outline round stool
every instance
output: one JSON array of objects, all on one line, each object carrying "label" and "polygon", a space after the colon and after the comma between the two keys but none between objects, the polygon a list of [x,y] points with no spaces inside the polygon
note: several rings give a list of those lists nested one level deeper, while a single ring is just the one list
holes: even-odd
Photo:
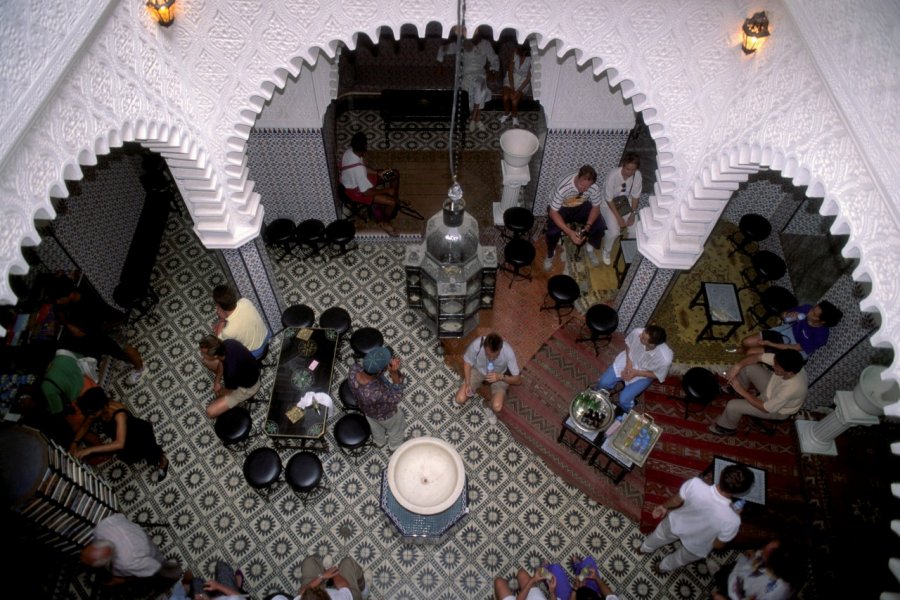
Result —
[{"label": "round stool", "polygon": [[306,497],[319,486],[323,476],[323,469],[322,462],[316,454],[308,451],[303,451],[295,454],[289,459],[285,471],[285,479],[293,491],[299,495]]},{"label": "round stool", "polygon": [[[684,394],[683,400],[685,404],[685,419],[687,419],[690,412],[702,412],[705,408],[719,393],[719,386],[715,375],[710,371],[704,368],[699,367],[695,367],[688,370],[684,375],[682,379],[682,386]],[[690,403],[700,404],[700,409],[693,411],[689,411]]]},{"label": "round stool", "polygon": [[[763,241],[771,234],[771,225],[768,220],[758,214],[752,213],[748,213],[741,217],[739,224],[739,231],[733,233],[728,238],[734,246],[734,250],[728,255],[731,256],[737,251],[749,256],[749,252],[745,249],[750,243]],[[736,240],[739,233],[741,236],[741,241]]]},{"label": "round stool", "polygon": [[326,244],[338,246],[339,250],[336,256],[340,256],[346,254],[349,250],[348,245],[355,240],[356,231],[356,227],[350,220],[344,219],[339,219],[329,224],[325,229]]},{"label": "round stool", "polygon": [[299,304],[288,307],[282,314],[281,320],[284,327],[300,328],[313,326],[315,322],[315,315],[313,309],[303,304]]},{"label": "round stool", "polygon": [[345,334],[351,328],[351,318],[348,312],[340,307],[334,306],[323,311],[319,318],[319,327],[326,329],[331,329],[337,332],[339,337]]},{"label": "round stool", "polygon": [[[504,249],[504,270],[511,273],[510,289],[517,277],[521,279],[530,281],[532,277],[530,268],[532,264],[536,254],[534,246],[529,240],[514,238],[507,243]],[[529,268],[528,273],[523,275],[520,271],[524,268]],[[512,268],[506,266],[510,264]]]},{"label": "round stool", "polygon": [[282,466],[280,458],[276,451],[267,447],[262,447],[254,450],[246,457],[243,467],[243,472],[245,479],[250,486],[258,491],[264,491],[275,483],[278,479],[282,470]]},{"label": "round stool", "polygon": [[370,350],[383,345],[384,341],[383,337],[380,331],[371,327],[365,327],[355,330],[350,339],[350,345],[354,355],[358,358],[364,357]]},{"label": "round stool", "polygon": [[226,447],[244,442],[249,437],[252,427],[252,419],[249,411],[245,407],[237,406],[228,410],[217,417],[214,426],[214,430],[217,436]]},{"label": "round stool", "polygon": [[504,226],[507,230],[512,232],[512,239],[526,236],[532,229],[534,222],[534,216],[531,211],[522,207],[512,207],[504,211],[503,216],[503,220]]},{"label": "round stool", "polygon": [[769,251],[759,251],[751,257],[752,267],[744,270],[741,274],[747,285],[739,289],[752,289],[758,293],[757,286],[763,283],[776,280],[784,276],[786,272],[786,266],[783,260],[775,254]]},{"label": "round stool", "polygon": [[[540,309],[541,311],[546,310],[556,310],[560,324],[561,324],[563,315],[562,310],[568,309],[567,314],[571,313],[574,308],[574,303],[580,297],[581,293],[580,289],[576,281],[568,275],[561,274],[550,277],[547,286],[547,293]],[[553,305],[547,305],[547,299],[552,301]]]},{"label": "round stool", "polygon": [[603,304],[597,304],[590,307],[585,316],[585,325],[590,332],[590,336],[577,338],[575,342],[591,341],[595,349],[595,355],[599,357],[599,342],[605,340],[608,345],[611,341],[612,334],[615,332],[618,326],[618,316],[616,311],[607,305]]},{"label": "round stool", "polygon": [[371,436],[371,430],[368,422],[365,416],[360,413],[352,412],[341,417],[335,425],[333,431],[335,440],[338,445],[345,454],[353,455],[355,460],[360,452],[368,443]]},{"label": "round stool", "polygon": [[349,379],[345,379],[339,386],[339,398],[344,409],[350,411],[360,411],[357,400],[350,384]]},{"label": "round stool", "polygon": [[295,233],[295,226],[292,220],[284,218],[273,220],[266,228],[264,237],[265,243],[281,248],[282,254],[277,260],[282,261],[287,255],[292,254],[293,245],[293,241]]},{"label": "round stool", "polygon": [[327,242],[324,224],[319,219],[307,219],[297,225],[294,235],[294,239],[297,245],[303,248],[307,248],[310,252],[305,256],[310,257],[318,254],[321,249]]},{"label": "round stool", "polygon": [[797,305],[797,299],[791,292],[780,286],[770,286],[763,291],[760,297],[760,302],[753,306],[748,310],[748,314],[754,319],[758,327],[768,328],[768,320]]}]

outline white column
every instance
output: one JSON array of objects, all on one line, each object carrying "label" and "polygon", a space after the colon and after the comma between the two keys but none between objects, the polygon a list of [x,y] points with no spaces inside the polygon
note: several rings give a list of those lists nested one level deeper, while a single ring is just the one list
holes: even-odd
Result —
[{"label": "white column", "polygon": [[503,179],[503,190],[500,202],[493,203],[493,211],[494,223],[498,226],[503,225],[503,214],[506,209],[513,207],[518,206],[522,188],[530,182],[530,172],[528,166],[520,167],[510,166],[505,160],[501,160],[501,167]]},{"label": "white column", "polygon": [[868,413],[859,408],[852,392],[846,391],[837,391],[835,395],[835,411],[820,421],[796,420],[796,426],[802,452],[806,453],[836,456],[837,450],[834,441],[840,434],[854,426],[859,425],[867,426],[879,424],[879,418]]}]

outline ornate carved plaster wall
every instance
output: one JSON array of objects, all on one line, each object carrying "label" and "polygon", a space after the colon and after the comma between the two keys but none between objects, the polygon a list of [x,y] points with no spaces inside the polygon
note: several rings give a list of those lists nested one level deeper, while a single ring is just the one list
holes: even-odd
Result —
[{"label": "ornate carved plaster wall", "polygon": [[[721,197],[748,170],[769,164],[826,199],[823,209],[837,214],[835,229],[852,235],[848,251],[860,254],[858,277],[873,279],[873,290],[862,307],[883,312],[883,325],[875,340],[881,344],[895,338],[900,321],[897,269],[900,239],[892,198],[881,184],[881,166],[861,155],[855,126],[835,100],[834,83],[820,74],[823,65],[815,62],[800,33],[821,31],[818,2],[802,1],[791,8],[804,25],[800,30],[778,0],[763,1],[773,24],[773,36],[761,53],[748,59],[737,49],[739,25],[749,9],[740,0],[629,1],[599,0],[587,6],[574,0],[507,2],[503,0],[469,0],[467,21],[536,34],[542,48],[555,39],[598,74],[603,70],[649,125],[660,155],[658,181],[640,233],[642,252],[661,268],[682,268],[693,264],[722,206]],[[338,4],[311,0],[208,0],[189,4],[169,31],[150,27],[139,3],[115,3],[57,81],[42,96],[23,99],[36,116],[6,158],[0,173],[4,234],[0,240],[0,300],[13,302],[6,277],[25,268],[18,245],[39,241],[30,220],[36,215],[53,215],[47,193],[65,195],[61,177],[80,177],[76,161],[85,163],[123,139],[146,139],[166,145],[201,240],[209,247],[238,247],[257,233],[262,215],[259,198],[247,176],[244,148],[251,127],[267,99],[306,63],[315,64],[317,48],[332,57],[339,41],[352,47],[356,31],[374,38],[382,25],[397,33],[403,23],[413,23],[423,33],[426,22],[439,21],[447,31],[456,18],[451,3],[428,0],[349,0]],[[844,29],[848,40],[881,19],[889,26],[873,28],[878,36],[894,30],[900,19],[888,0],[880,0],[845,15],[845,21],[828,25]],[[876,53],[875,63],[896,68],[896,37],[864,50]],[[5,71],[33,58],[39,71],[48,58],[27,47],[28,57],[13,53],[2,57]],[[852,85],[858,75],[841,71],[850,88],[877,95],[873,85]],[[896,137],[883,145],[894,160]],[[833,65],[840,71],[862,59],[856,58]],[[885,115],[896,125],[896,102]],[[847,46],[846,53],[857,54],[863,49]],[[828,3],[835,12],[839,0]]]}]

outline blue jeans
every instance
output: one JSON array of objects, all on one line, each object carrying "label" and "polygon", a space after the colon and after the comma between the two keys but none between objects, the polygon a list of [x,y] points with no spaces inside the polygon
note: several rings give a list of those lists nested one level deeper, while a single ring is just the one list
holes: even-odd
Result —
[{"label": "blue jeans", "polygon": [[[628,383],[618,396],[618,403],[622,410],[626,412],[630,411],[634,405],[636,397],[648,388],[653,381],[651,378],[641,377]],[[608,390],[612,390],[618,382],[623,381],[621,378],[616,376],[612,363],[598,380],[598,387]]]}]

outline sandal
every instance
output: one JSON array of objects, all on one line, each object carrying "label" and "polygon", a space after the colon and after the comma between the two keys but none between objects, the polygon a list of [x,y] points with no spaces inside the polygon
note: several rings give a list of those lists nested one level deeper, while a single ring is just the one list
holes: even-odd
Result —
[{"label": "sandal", "polygon": [[161,483],[166,477],[168,472],[169,465],[169,461],[165,455],[163,455],[158,466],[157,473],[157,483]]}]

